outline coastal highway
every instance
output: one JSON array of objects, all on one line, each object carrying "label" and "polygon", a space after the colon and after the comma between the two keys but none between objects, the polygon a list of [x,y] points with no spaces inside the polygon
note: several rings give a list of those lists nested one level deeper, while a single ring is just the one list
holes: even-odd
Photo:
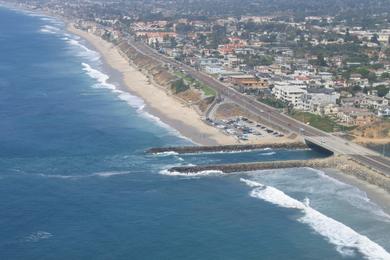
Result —
[{"label": "coastal highway", "polygon": [[140,53],[163,64],[167,64],[179,70],[183,71],[192,77],[208,85],[214,89],[222,96],[229,99],[233,102],[252,113],[273,124],[287,131],[299,134],[308,140],[337,154],[350,155],[352,159],[377,171],[390,176],[390,160],[369,149],[351,142],[339,137],[325,132],[303,123],[288,116],[276,109],[260,102],[251,97],[241,93],[230,87],[225,85],[212,77],[196,69],[159,53],[154,49],[139,41],[135,41],[130,37],[128,37],[128,44]]}]

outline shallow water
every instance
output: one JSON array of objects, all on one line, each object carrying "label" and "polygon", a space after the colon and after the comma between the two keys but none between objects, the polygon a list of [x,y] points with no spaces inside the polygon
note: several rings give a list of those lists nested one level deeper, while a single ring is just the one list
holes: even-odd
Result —
[{"label": "shallow water", "polygon": [[[189,144],[188,140],[179,137],[177,132],[142,110],[144,105],[141,99],[119,90],[118,86],[110,84],[98,53],[85,47],[82,40],[65,32],[62,23],[53,19],[0,8],[0,259],[283,259],[357,259],[376,256],[387,257],[380,247],[390,250],[389,240],[390,228],[389,218],[358,189],[328,177],[322,172],[306,168],[234,174],[207,172],[192,176],[166,176],[164,169],[176,165],[272,160],[306,159],[321,156],[311,151],[266,150],[236,154],[164,155],[151,156],[144,153],[148,147]],[[260,183],[265,187],[247,185],[248,181]],[[303,208],[303,201],[310,202],[310,210]],[[351,244],[350,238],[357,238],[361,243]]]}]

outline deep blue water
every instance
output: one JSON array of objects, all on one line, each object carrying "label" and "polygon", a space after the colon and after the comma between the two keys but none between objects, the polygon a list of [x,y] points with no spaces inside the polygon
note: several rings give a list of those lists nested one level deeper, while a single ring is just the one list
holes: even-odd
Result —
[{"label": "deep blue water", "polygon": [[[390,218],[360,190],[326,176],[323,172],[310,169],[292,169],[227,175],[222,173],[200,173],[193,176],[167,175],[164,169],[172,165],[233,162],[261,160],[280,160],[314,158],[320,155],[310,151],[267,150],[237,154],[169,155],[150,156],[144,153],[145,149],[154,146],[189,144],[188,140],[179,137],[176,132],[142,111],[142,100],[118,90],[107,81],[102,64],[97,53],[84,47],[82,40],[65,32],[63,24],[55,19],[0,8],[0,259],[275,259],[358,259],[372,255],[387,257],[385,251],[366,252],[369,246],[382,247],[389,251]],[[305,198],[309,198],[311,207],[329,217],[325,219],[300,208]],[[359,238],[368,236],[357,245],[348,245],[347,240]],[[255,187],[259,182],[269,186]],[[248,185],[248,180],[257,182]]]}]

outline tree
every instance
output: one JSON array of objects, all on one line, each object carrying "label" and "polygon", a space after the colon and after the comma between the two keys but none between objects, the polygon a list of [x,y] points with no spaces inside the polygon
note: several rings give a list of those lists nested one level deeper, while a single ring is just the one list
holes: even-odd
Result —
[{"label": "tree", "polygon": [[317,65],[320,66],[327,66],[327,62],[325,60],[324,56],[322,54],[318,54],[317,57]]},{"label": "tree", "polygon": [[384,85],[380,85],[375,88],[377,91],[379,97],[383,97],[386,96],[389,91],[389,87]]},{"label": "tree", "polygon": [[212,32],[210,36],[210,44],[212,48],[217,48],[220,44],[224,43],[226,36],[226,28],[223,26],[222,26],[217,25],[213,26]]},{"label": "tree", "polygon": [[367,77],[367,79],[371,82],[375,82],[377,79],[377,77],[375,73],[371,72],[370,71]]},{"label": "tree", "polygon": [[171,87],[175,94],[182,92],[190,88],[185,84],[184,80],[180,78],[181,79],[179,79],[175,81],[171,84]]},{"label": "tree", "polygon": [[379,38],[378,34],[374,34],[371,38],[371,42],[374,43],[378,44],[379,45],[380,45]]},{"label": "tree", "polygon": [[390,73],[388,72],[384,72],[383,74],[382,72],[381,78],[384,79],[390,79]]}]

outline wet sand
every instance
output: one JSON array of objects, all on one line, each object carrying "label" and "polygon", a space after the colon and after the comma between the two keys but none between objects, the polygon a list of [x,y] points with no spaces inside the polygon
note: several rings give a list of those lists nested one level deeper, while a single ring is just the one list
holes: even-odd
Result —
[{"label": "wet sand", "polygon": [[366,193],[368,198],[383,209],[384,212],[390,215],[390,194],[384,190],[375,185],[370,184],[365,181],[361,180],[354,176],[343,173],[335,169],[327,168],[329,169],[322,169],[327,175],[336,179],[340,181],[354,186],[358,188]]},{"label": "wet sand", "polygon": [[120,74],[121,78],[119,83],[121,88],[128,91],[133,94],[142,98],[146,104],[145,110],[151,114],[157,117],[163,122],[180,132],[180,134],[198,144],[205,145],[228,144],[235,144],[238,142],[234,137],[226,135],[217,129],[208,125],[202,120],[200,115],[193,109],[167,93],[163,88],[151,84],[147,77],[136,68],[131,65],[119,52],[117,48],[112,44],[95,35],[75,28],[70,23],[67,28],[70,33],[78,35],[84,39],[100,53],[105,64],[114,70],[118,72],[109,74]]}]

